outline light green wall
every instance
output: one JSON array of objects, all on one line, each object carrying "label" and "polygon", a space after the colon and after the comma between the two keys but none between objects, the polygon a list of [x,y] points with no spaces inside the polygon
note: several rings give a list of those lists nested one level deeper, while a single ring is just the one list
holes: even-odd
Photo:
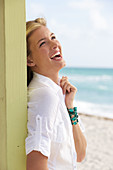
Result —
[{"label": "light green wall", "polygon": [[26,161],[25,150],[25,140],[27,129],[26,131],[27,115],[27,86],[26,57],[26,53],[25,46],[26,48],[25,39],[25,0],[0,0],[0,38],[2,41],[0,45],[0,147],[3,146],[0,149],[0,170],[25,170]]},{"label": "light green wall", "polygon": [[6,117],[6,90],[5,73],[5,44],[4,26],[4,15],[3,0],[0,0],[0,170],[6,170],[7,162],[7,157],[6,150],[7,152],[6,143],[7,128],[6,124],[7,126]]}]

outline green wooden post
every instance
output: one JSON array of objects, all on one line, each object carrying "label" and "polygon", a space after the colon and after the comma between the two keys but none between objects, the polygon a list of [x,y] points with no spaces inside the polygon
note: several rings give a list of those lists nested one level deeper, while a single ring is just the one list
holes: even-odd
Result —
[{"label": "green wooden post", "polygon": [[0,170],[25,170],[26,168],[25,142],[26,132],[27,132],[26,128],[27,118],[27,83],[26,60],[26,52],[25,23],[26,19],[25,18],[25,0],[0,0]]}]

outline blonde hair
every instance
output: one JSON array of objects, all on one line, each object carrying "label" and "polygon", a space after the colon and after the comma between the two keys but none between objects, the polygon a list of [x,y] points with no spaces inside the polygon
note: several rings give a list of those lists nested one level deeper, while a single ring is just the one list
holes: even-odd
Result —
[{"label": "blonde hair", "polygon": [[30,53],[29,44],[28,40],[32,33],[41,26],[46,26],[46,20],[43,18],[37,18],[37,19],[30,21],[26,22],[26,34],[27,48],[27,57]]},{"label": "blonde hair", "polygon": [[[29,56],[31,52],[30,49],[30,45],[29,38],[35,30],[39,28],[41,26],[46,26],[46,20],[43,18],[37,18],[37,19],[30,21],[26,22],[26,37],[27,51],[27,58]],[[28,86],[33,77],[33,73],[30,67],[28,65],[27,68],[27,84]]]}]

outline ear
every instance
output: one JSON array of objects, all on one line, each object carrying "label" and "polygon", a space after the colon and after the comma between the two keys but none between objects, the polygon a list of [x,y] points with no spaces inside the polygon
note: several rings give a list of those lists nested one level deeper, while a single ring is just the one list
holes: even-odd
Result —
[{"label": "ear", "polygon": [[33,60],[29,55],[27,58],[27,66],[33,67],[34,65],[35,67],[35,64]]}]

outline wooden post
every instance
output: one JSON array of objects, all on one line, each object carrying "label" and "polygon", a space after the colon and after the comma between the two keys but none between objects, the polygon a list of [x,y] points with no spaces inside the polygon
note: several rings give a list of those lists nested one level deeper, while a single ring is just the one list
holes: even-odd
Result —
[{"label": "wooden post", "polygon": [[26,31],[25,24],[26,21],[25,16],[25,0],[0,0],[0,170],[25,170],[26,168],[25,142],[26,132],[27,132],[26,128],[27,118],[27,82],[26,61],[26,46],[25,29]]}]

